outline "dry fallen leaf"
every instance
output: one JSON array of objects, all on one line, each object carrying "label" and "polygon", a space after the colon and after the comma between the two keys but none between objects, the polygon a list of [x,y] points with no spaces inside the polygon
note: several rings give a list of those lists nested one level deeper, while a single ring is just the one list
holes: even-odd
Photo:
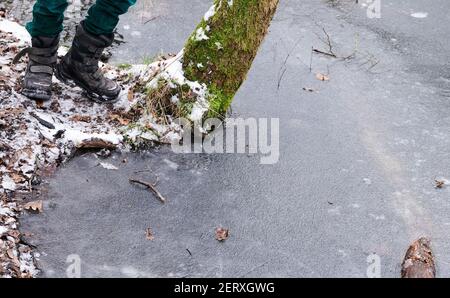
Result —
[{"label": "dry fallen leaf", "polygon": [[85,115],[74,115],[70,117],[70,120],[76,122],[83,122],[90,123],[91,121],[91,116]]},{"label": "dry fallen leaf", "polygon": [[9,249],[6,251],[7,255],[12,262],[14,266],[18,267],[20,266],[20,262],[17,256],[15,256],[13,250],[11,249]]},{"label": "dry fallen leaf", "polygon": [[7,256],[11,259],[13,259],[15,257],[12,249],[9,249],[5,252],[7,252]]},{"label": "dry fallen leaf", "polygon": [[328,81],[330,80],[329,76],[321,73],[317,73],[316,76],[317,79],[321,81]]},{"label": "dry fallen leaf", "polygon": [[110,119],[113,121],[117,121],[122,125],[128,125],[130,122],[130,120],[124,118],[119,115],[115,114],[111,114],[113,115],[110,115]]},{"label": "dry fallen leaf", "polygon": [[9,236],[13,237],[14,238],[18,238],[20,236],[20,232],[17,230],[11,230],[7,232]]},{"label": "dry fallen leaf", "polygon": [[133,89],[129,89],[128,94],[128,99],[129,101],[133,101],[134,97],[134,91]]},{"label": "dry fallen leaf", "polygon": [[36,100],[36,106],[41,109],[44,107],[44,101],[40,100]]},{"label": "dry fallen leaf", "polygon": [[228,239],[229,237],[229,230],[224,228],[216,228],[215,232],[215,236],[216,240],[220,241],[224,241]]},{"label": "dry fallen leaf", "polygon": [[26,181],[26,179],[22,176],[16,173],[12,173],[11,176],[14,182],[18,184],[19,184]]},{"label": "dry fallen leaf", "polygon": [[44,212],[43,211],[43,201],[41,200],[36,200],[38,201],[33,201],[25,204],[23,207],[25,210],[32,211],[40,213]]},{"label": "dry fallen leaf", "polygon": [[435,187],[439,189],[442,189],[445,185],[446,184],[445,181],[441,180],[435,180]]},{"label": "dry fallen leaf", "polygon": [[155,239],[154,238],[153,233],[151,228],[147,228],[146,231],[146,239],[151,241]]}]

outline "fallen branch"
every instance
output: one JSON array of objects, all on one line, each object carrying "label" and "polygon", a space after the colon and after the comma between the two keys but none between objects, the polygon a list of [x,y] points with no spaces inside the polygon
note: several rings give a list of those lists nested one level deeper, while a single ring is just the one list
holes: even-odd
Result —
[{"label": "fallen branch", "polygon": [[151,190],[162,203],[165,203],[166,201],[166,200],[162,194],[156,189],[155,185],[152,184],[147,182],[136,179],[131,178],[128,180],[132,183],[136,183],[145,186]]},{"label": "fallen branch", "polygon": [[317,33],[316,35],[319,39],[321,41],[328,47],[328,51],[324,51],[313,48],[313,52],[320,54],[321,54],[335,58],[337,58],[337,56],[334,52],[332,43],[330,35],[327,32],[323,26],[322,29],[322,30],[326,38],[325,39],[319,35]]}]

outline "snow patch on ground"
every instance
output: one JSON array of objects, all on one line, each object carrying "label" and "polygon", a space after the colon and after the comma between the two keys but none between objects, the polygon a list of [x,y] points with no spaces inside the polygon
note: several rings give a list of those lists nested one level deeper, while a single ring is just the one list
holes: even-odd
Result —
[{"label": "snow patch on ground", "polygon": [[0,21],[0,31],[10,33],[14,36],[19,39],[21,45],[26,43],[29,44],[31,43],[31,37],[26,29],[22,26],[16,22],[10,21],[11,20],[1,18]]},{"label": "snow patch on ground", "polygon": [[8,174],[4,174],[2,178],[2,182],[1,186],[6,190],[10,190],[12,191],[16,190],[16,185],[14,181],[12,179]]},{"label": "snow patch on ground", "polygon": [[412,13],[411,16],[411,17],[418,18],[426,18],[428,17],[428,13],[426,12],[414,12],[416,13]]},{"label": "snow patch on ground", "polygon": [[119,169],[115,166],[109,163],[107,163],[101,162],[100,164],[104,169],[111,170],[117,170]]},{"label": "snow patch on ground", "polygon": [[119,146],[123,140],[123,136],[117,133],[111,132],[113,133],[86,133],[82,131],[76,129],[68,128],[70,129],[65,129],[64,125],[59,127],[60,130],[65,130],[64,139],[67,143],[72,142],[73,146],[79,147],[88,140],[95,139],[99,139],[116,146]]},{"label": "snow patch on ground", "polygon": [[0,225],[0,236],[4,236],[2,235],[9,231],[9,228],[8,228],[4,226]]}]

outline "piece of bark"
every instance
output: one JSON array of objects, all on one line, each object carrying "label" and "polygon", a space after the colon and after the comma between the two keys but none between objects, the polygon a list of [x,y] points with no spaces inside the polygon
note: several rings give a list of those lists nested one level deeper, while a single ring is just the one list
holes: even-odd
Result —
[{"label": "piece of bark", "polygon": [[404,260],[402,264],[402,269],[401,274],[402,278],[435,278],[436,272],[434,258],[431,248],[431,241],[424,237],[417,240],[411,244],[406,253]]}]

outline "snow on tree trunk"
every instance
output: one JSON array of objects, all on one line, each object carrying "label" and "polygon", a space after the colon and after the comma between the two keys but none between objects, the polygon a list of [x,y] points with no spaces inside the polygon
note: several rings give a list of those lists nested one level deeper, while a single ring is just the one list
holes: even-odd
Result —
[{"label": "snow on tree trunk", "polygon": [[147,105],[153,114],[158,116],[187,117],[192,121],[196,121],[209,117],[222,118],[225,114],[231,103],[234,96],[244,81],[260,46],[266,34],[278,4],[279,0],[215,0],[212,6],[188,40],[183,51],[177,57],[166,62],[165,71],[146,83]]}]

